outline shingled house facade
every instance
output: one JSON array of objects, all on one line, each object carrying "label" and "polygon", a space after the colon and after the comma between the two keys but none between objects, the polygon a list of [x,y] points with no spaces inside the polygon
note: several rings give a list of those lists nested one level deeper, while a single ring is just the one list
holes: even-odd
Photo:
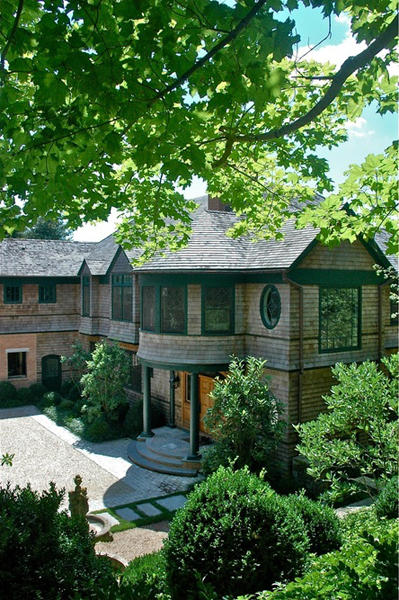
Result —
[{"label": "shingled house facade", "polygon": [[[155,258],[141,267],[131,268],[132,253],[123,251],[111,236],[96,244],[31,240],[5,240],[0,247],[0,380],[8,379],[17,385],[25,386],[37,380],[50,384],[67,377],[59,361],[60,355],[70,353],[72,344],[78,337],[88,350],[100,339],[112,339],[125,349],[134,368],[141,371],[144,414],[143,441],[151,440],[150,404],[156,401],[163,409],[169,422],[190,431],[190,453],[185,462],[195,466],[199,460],[199,435],[203,427],[202,418],[210,404],[209,394],[216,376],[227,372],[231,354],[243,358],[249,355],[265,358],[273,392],[285,405],[285,419],[290,424],[312,419],[323,409],[322,396],[332,387],[331,366],[337,362],[376,360],[397,348],[397,324],[390,319],[389,287],[384,279],[376,274],[374,264],[389,266],[382,242],[344,242],[334,249],[323,246],[317,241],[315,228],[296,230],[292,219],[284,225],[284,241],[265,241],[253,243],[245,239],[235,240],[225,236],[225,231],[235,223],[237,217],[226,207],[205,197],[198,199],[199,207],[193,218],[193,234],[188,246],[178,252]],[[289,427],[278,454],[288,473],[295,452],[296,433]],[[136,450],[133,458],[140,462]]]}]

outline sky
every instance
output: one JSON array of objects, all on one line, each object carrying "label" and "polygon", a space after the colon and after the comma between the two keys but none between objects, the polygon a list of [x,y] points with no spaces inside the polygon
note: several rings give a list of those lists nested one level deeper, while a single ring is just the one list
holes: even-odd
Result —
[{"label": "sky", "polygon": [[[375,154],[383,152],[397,135],[398,126],[397,115],[386,114],[382,117],[376,113],[375,108],[371,104],[355,122],[348,122],[347,126],[349,139],[338,147],[331,150],[320,148],[318,152],[319,156],[326,158],[330,165],[330,175],[336,186],[345,179],[344,174],[351,163],[360,163],[370,152]],[[331,18],[331,36],[311,52],[310,56],[316,60],[323,62],[328,61],[339,66],[347,57],[359,54],[366,46],[361,44],[357,45],[350,35],[349,20],[344,16]],[[301,8],[293,13],[292,18],[296,20],[298,32],[301,36],[301,41],[297,49],[299,58],[329,34],[328,21],[322,18],[320,10],[311,8]],[[73,238],[77,241],[98,241],[111,234],[116,229],[117,213],[113,211],[108,221],[92,225],[87,224],[76,231]],[[197,178],[191,187],[184,191],[186,198],[193,198],[206,194],[206,183]]]}]

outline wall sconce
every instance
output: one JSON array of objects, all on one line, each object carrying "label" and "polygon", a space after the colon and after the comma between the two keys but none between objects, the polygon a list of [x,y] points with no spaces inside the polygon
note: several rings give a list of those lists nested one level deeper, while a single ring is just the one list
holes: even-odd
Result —
[{"label": "wall sconce", "polygon": [[170,384],[173,385],[174,389],[177,389],[180,385],[180,378],[178,374],[173,371],[171,371],[170,380]]}]

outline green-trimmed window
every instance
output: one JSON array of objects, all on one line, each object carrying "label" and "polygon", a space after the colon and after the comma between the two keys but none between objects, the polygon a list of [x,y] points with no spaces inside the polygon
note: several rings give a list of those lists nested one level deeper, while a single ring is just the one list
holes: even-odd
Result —
[{"label": "green-trimmed window", "polygon": [[56,285],[53,283],[48,283],[46,284],[40,284],[39,287],[39,303],[56,303]]},{"label": "green-trimmed window", "polygon": [[112,275],[112,319],[115,320],[132,322],[132,275]]},{"label": "green-trimmed window", "polygon": [[22,285],[18,284],[19,285],[4,285],[4,303],[11,304],[15,304],[22,303]]},{"label": "green-trimmed window", "polygon": [[360,349],[361,314],[361,287],[320,287],[319,294],[319,349],[321,353]]},{"label": "green-trimmed window", "polygon": [[156,286],[143,286],[142,289],[141,303],[142,309],[142,321],[141,326],[142,330],[148,331],[155,332],[155,319],[156,297]]},{"label": "green-trimmed window", "polygon": [[89,276],[83,276],[82,279],[82,294],[81,298],[82,302],[81,307],[82,305],[82,316],[90,316],[90,280]]},{"label": "green-trimmed window", "polygon": [[260,312],[262,321],[265,327],[269,329],[275,328],[279,322],[281,310],[281,302],[280,295],[277,289],[274,285],[269,284],[263,289],[260,302]]},{"label": "green-trimmed window", "polygon": [[203,334],[234,334],[234,286],[202,286],[202,328]]},{"label": "green-trimmed window", "polygon": [[186,330],[186,309],[185,288],[182,286],[169,286],[165,287],[161,287],[160,290],[161,317],[160,328],[161,333],[179,333],[184,334]]}]

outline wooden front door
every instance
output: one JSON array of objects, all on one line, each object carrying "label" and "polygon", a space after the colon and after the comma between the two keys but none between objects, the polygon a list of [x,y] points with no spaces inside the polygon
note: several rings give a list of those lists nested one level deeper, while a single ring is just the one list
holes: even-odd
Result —
[{"label": "wooden front door", "polygon": [[[200,423],[199,427],[201,431],[206,433],[207,431],[204,426],[203,422],[203,418],[207,411],[213,404],[213,402],[209,396],[210,392],[213,390],[214,384],[214,379],[215,378],[203,375],[199,375],[199,384],[200,418]],[[182,409],[183,417],[183,428],[190,429],[190,414],[191,410],[190,395],[190,374],[185,372],[181,374],[180,379],[182,383],[182,395],[183,405]]]}]

